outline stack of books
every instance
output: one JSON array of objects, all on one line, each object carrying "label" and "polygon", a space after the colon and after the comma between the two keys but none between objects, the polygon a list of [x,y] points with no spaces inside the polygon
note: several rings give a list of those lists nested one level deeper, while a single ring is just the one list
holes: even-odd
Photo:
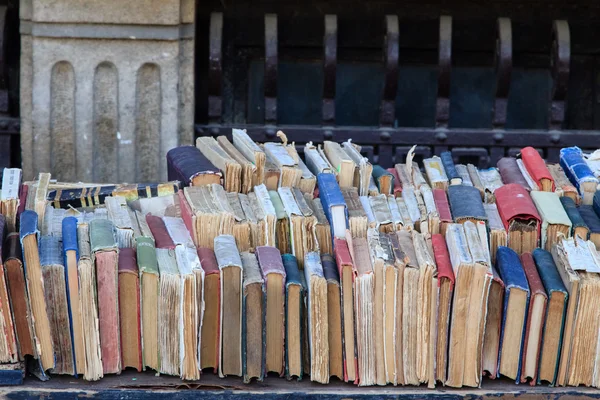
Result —
[{"label": "stack of books", "polygon": [[198,381],[204,373],[241,377],[244,382],[261,381],[269,375],[327,383],[331,378],[360,385],[482,386],[483,378],[507,377],[520,383],[600,387],[600,253],[600,220],[599,163],[576,147],[561,149],[560,164],[547,165],[536,149],[524,148],[517,158],[502,158],[495,169],[456,164],[450,151],[424,160],[421,166],[413,161],[413,152],[389,169],[371,162],[353,142],[305,145],[302,158],[281,132],[281,142],[256,143],[242,130],[233,130],[231,139],[202,137],[194,146],[175,147],[167,155],[169,182],[159,184],[107,185],[56,182],[44,172],[34,181],[22,183],[20,169],[5,169],[2,182],[0,228],[3,246],[0,279],[0,376],[22,379],[25,369],[45,380],[49,374],[67,374],[93,381],[131,367]]}]

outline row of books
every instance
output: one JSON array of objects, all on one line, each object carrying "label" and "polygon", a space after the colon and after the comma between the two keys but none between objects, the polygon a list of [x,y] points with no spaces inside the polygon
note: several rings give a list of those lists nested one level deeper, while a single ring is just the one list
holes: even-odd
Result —
[{"label": "row of books", "polygon": [[[168,152],[169,183],[156,185],[89,185],[52,182],[48,173],[21,185],[20,170],[5,170],[1,195],[5,230],[0,322],[6,335],[0,337],[0,361],[8,364],[34,357],[40,365],[38,373],[79,374],[92,381],[128,367],[153,370],[191,380],[199,379],[202,370],[262,380],[267,372],[326,383],[331,376],[365,386],[379,384],[481,386],[482,374],[493,378],[503,375],[521,382],[597,386],[600,373],[596,368],[600,347],[594,338],[600,326],[596,305],[600,260],[594,240],[600,194],[587,195],[595,170],[589,156],[574,148],[561,150],[561,166],[547,166],[535,150],[523,149],[521,159],[502,159],[514,172],[501,167],[484,170],[454,164],[450,153],[424,160],[424,174],[409,154],[406,162],[387,170],[369,163],[356,144],[325,143],[326,150],[305,148],[303,163],[294,146],[283,143],[256,144],[242,131],[233,132],[233,142],[200,138],[197,147],[185,146]],[[226,181],[237,178],[231,163],[217,163],[214,153],[232,154],[234,148],[247,160],[246,187]],[[290,157],[289,165],[274,162],[279,175],[269,183],[256,172],[260,151],[265,160]],[[303,180],[313,173],[314,185],[282,177],[284,171]],[[341,167],[350,147],[358,156],[349,167]],[[314,165],[329,166],[318,172]]]}]

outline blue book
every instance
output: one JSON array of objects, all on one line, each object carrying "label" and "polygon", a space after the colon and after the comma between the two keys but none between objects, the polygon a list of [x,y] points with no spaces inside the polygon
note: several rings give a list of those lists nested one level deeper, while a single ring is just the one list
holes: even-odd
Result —
[{"label": "blue book", "polygon": [[[598,184],[598,180],[593,173],[584,159],[583,154],[580,148],[575,146],[575,147],[562,148],[560,151],[560,165],[571,182],[578,190],[580,195],[584,198],[584,204],[592,204],[586,201],[586,197],[592,195],[596,190]],[[584,192],[590,193],[586,196]]]},{"label": "blue book", "polygon": [[451,185],[460,185],[462,182],[462,178],[456,169],[451,152],[447,151],[440,154],[440,158],[448,179]]},{"label": "blue book", "polygon": [[317,182],[319,190],[319,196],[321,200],[325,214],[332,228],[333,238],[345,238],[345,233],[348,226],[348,217],[347,206],[337,181],[335,175],[327,173],[322,173],[317,176]]},{"label": "blue book", "polygon": [[473,186],[459,185],[451,185],[448,189],[448,198],[452,216],[457,223],[462,223],[468,220],[475,222],[478,221],[487,221],[487,215],[481,198],[481,194],[479,190]]},{"label": "blue book", "polygon": [[[563,338],[563,332],[567,310],[568,292],[561,278],[551,253],[545,250],[539,248],[534,250],[532,254],[540,277],[548,297],[548,302],[546,320],[543,330],[539,364],[539,369],[537,383],[544,381],[548,382],[551,386],[555,386],[558,371]],[[558,348],[551,348],[550,343],[558,343]]]},{"label": "blue book", "polygon": [[528,312],[530,293],[528,281],[519,257],[515,251],[505,246],[499,246],[496,255],[496,266],[505,285],[505,291],[503,313],[498,362],[498,373],[514,380],[520,383],[523,355],[522,355],[526,329],[526,323]]},{"label": "blue book", "polygon": [[600,217],[600,190],[595,192],[592,203],[593,208],[596,214],[596,215]]},{"label": "blue book", "polygon": [[[283,254],[282,259],[286,274],[285,293],[286,317],[285,335],[286,339],[285,352],[285,368],[286,378],[289,380],[296,376],[298,380],[302,380],[303,371],[305,367],[303,357],[304,348],[303,344],[305,339],[303,328],[298,331],[292,329],[295,326],[303,326],[304,317],[303,312],[303,304],[305,295],[304,288],[302,281],[302,276],[299,269],[296,257],[291,254]],[[291,343],[289,339],[295,334],[299,335],[299,340]],[[294,309],[291,308],[294,303]]]},{"label": "blue book", "polygon": [[71,327],[71,333],[73,348],[73,357],[75,376],[85,373],[85,349],[83,333],[83,324],[79,306],[80,302],[78,271],[78,262],[79,258],[77,228],[77,218],[71,216],[63,219],[62,224],[62,231],[63,253],[64,260],[66,289],[69,319]]}]

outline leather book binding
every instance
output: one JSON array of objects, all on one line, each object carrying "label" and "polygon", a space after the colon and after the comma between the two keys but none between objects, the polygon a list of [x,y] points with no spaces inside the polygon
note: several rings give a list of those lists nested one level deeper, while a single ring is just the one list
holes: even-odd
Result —
[{"label": "leather book binding", "polygon": [[171,149],[167,154],[167,171],[169,180],[177,180],[181,182],[183,186],[192,186],[199,176],[203,182],[207,179],[200,176],[204,175],[210,177],[210,182],[206,182],[207,184],[212,183],[220,184],[222,176],[221,171],[212,164],[202,153],[199,149],[194,146],[181,146]]}]

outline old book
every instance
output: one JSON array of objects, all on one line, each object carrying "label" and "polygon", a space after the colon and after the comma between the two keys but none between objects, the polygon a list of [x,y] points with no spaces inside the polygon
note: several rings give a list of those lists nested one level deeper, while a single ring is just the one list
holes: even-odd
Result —
[{"label": "old book", "polygon": [[65,267],[63,261],[62,246],[58,238],[54,236],[41,236],[40,241],[40,262],[42,270],[44,285],[44,292],[47,304],[53,305],[47,308],[48,318],[50,322],[50,328],[53,345],[55,362],[55,366],[51,371],[56,374],[63,374],[74,375],[75,373],[72,341],[68,311],[67,294],[65,279]]},{"label": "old book", "polygon": [[222,172],[205,156],[202,153],[199,149],[194,146],[180,146],[172,149],[167,153],[167,171],[169,180],[178,180],[185,186],[199,186],[211,184],[221,184]]},{"label": "old book", "polygon": [[227,199],[229,206],[233,213],[235,221],[233,227],[232,234],[236,240],[240,252],[249,251],[251,247],[251,227],[250,222],[247,218],[240,200],[239,193],[231,192],[226,194]]},{"label": "old book", "polygon": [[85,346],[82,308],[81,307],[81,296],[78,272],[78,260],[79,256],[77,234],[77,218],[70,216],[62,219],[62,233],[63,255],[65,267],[65,275],[68,310],[68,314],[71,325],[71,332],[73,344],[74,364],[76,374],[85,374]]},{"label": "old book", "polygon": [[221,358],[221,334],[220,315],[222,291],[221,293],[220,273],[217,260],[214,251],[209,248],[198,248],[197,252],[204,274],[204,288],[203,292],[204,300],[204,310],[201,329],[200,360],[200,365],[201,369],[210,368],[216,373],[219,367]]},{"label": "old book", "polygon": [[264,151],[247,135],[246,130],[238,129],[232,129],[233,144],[249,161],[253,163],[256,168],[252,186],[260,185],[265,183],[265,167],[266,157]]},{"label": "old book", "polygon": [[326,254],[332,254],[332,236],[330,224],[325,215],[321,201],[318,197],[313,199],[311,194],[305,194],[304,197],[306,202],[311,209],[316,219],[315,233],[319,251]]},{"label": "old book", "polygon": [[54,350],[51,334],[50,320],[47,314],[47,304],[44,292],[44,278],[38,248],[38,216],[35,211],[25,210],[20,214],[20,235],[23,252],[24,267],[27,285],[27,291],[31,304],[32,317],[34,330],[34,343],[39,358],[40,368],[42,372],[46,371],[55,367]]},{"label": "old book", "polygon": [[383,194],[369,198],[371,207],[376,221],[376,226],[379,231],[384,232],[393,232],[397,229],[392,219],[392,216],[389,208],[387,196]]},{"label": "old book", "polygon": [[[397,208],[399,213],[402,220],[402,228],[409,231],[414,229],[413,218],[412,220],[411,214],[403,197],[399,197],[395,199]],[[369,226],[376,225],[369,221]],[[413,188],[409,188],[407,190],[409,191]],[[414,204],[411,205],[414,206]]]},{"label": "old book", "polygon": [[304,162],[300,159],[298,159],[298,166],[302,173],[299,184],[298,188],[304,193],[310,194],[312,195],[315,189],[316,185],[316,177],[308,168]]},{"label": "old book", "polygon": [[441,158],[437,156],[433,156],[435,157],[424,159],[423,163],[425,170],[429,183],[433,189],[438,189],[447,190],[448,184],[448,177],[446,174]]},{"label": "old book", "polygon": [[175,244],[168,231],[166,227],[165,222],[163,218],[149,214],[147,214],[145,219],[154,239],[155,244],[156,248],[171,249],[175,249]]},{"label": "old book", "polygon": [[98,308],[98,298],[96,274],[96,270],[92,258],[92,254],[90,244],[89,223],[82,223],[77,225],[77,233],[79,256],[78,264],[79,285],[81,296],[81,309],[85,349],[85,366],[84,379],[88,381],[96,381],[103,377],[103,366],[101,356],[101,351]]},{"label": "old book", "polygon": [[257,246],[259,245],[276,246],[276,235],[277,221],[278,217],[274,205],[271,200],[270,194],[265,185],[262,184],[254,187],[254,192],[251,192],[248,196],[258,222],[259,231],[261,231],[260,240],[257,240]]},{"label": "old book", "polygon": [[224,187],[227,192],[239,192],[241,188],[241,184],[242,166],[223,149],[213,137],[205,136],[196,139],[196,146],[208,160],[224,174]]},{"label": "old book", "polygon": [[402,187],[400,179],[397,172],[395,168],[389,168],[386,170],[394,176],[394,181],[393,194],[395,198],[400,197],[402,192]]},{"label": "old book", "polygon": [[562,280],[556,265],[552,257],[551,253],[542,249],[537,249],[533,251],[533,257],[540,277],[548,297],[547,310],[545,317],[546,319],[542,327],[543,331],[539,359],[539,369],[537,377],[537,383],[545,381],[554,386],[557,375],[563,338],[563,330],[567,308],[568,292]]},{"label": "old book", "polygon": [[214,244],[214,238],[222,234],[232,234],[235,221],[235,217],[226,199],[226,193],[221,185],[211,185],[210,186],[194,187],[188,187],[184,189],[185,196],[195,218],[194,232],[195,242],[197,247],[206,247],[213,248]]},{"label": "old book", "polygon": [[356,268],[353,263],[347,241],[343,239],[334,239],[334,249],[338,271],[341,296],[341,313],[342,325],[344,368],[343,379],[347,382],[353,382],[358,383],[357,359],[356,349],[354,303],[354,283],[356,276]]},{"label": "old book", "polygon": [[156,248],[156,255],[160,276],[160,287],[158,309],[158,351],[160,358],[160,372],[164,374],[180,376],[180,361],[182,346],[180,333],[181,319],[182,299],[183,289],[181,283],[181,277],[179,271],[174,249],[164,248]]},{"label": "old book", "polygon": [[160,288],[159,271],[155,245],[152,239],[144,236],[136,237],[136,258],[139,275],[140,292],[142,337],[142,360],[144,369],[150,368],[156,371],[160,371],[159,337],[159,328],[158,324]]},{"label": "old book", "polygon": [[263,380],[265,368],[264,361],[265,334],[264,330],[265,324],[264,317],[265,313],[264,306],[266,296],[263,276],[255,255],[249,252],[242,252],[240,255],[243,266],[243,329],[242,348],[245,355],[243,358],[243,379],[245,383],[249,383],[254,378],[259,381]]},{"label": "old book", "polygon": [[530,252],[538,246],[541,227],[541,219],[529,194],[521,185],[515,184],[508,184],[495,191],[497,208],[508,235],[508,246],[519,254],[526,252]]},{"label": "old book", "polygon": [[469,177],[474,187],[478,189],[480,191],[482,198],[482,200],[485,200],[485,188],[484,186],[478,170],[473,164],[467,164],[467,171],[469,175]]},{"label": "old book", "polygon": [[445,236],[447,225],[453,222],[451,211],[446,192],[441,189],[433,189],[432,191],[436,208],[438,211],[440,222],[440,233]]},{"label": "old book", "polygon": [[[431,388],[435,386],[435,377],[434,373],[435,365],[435,333],[438,304],[438,293],[437,268],[433,256],[430,252],[425,236],[413,230],[412,235],[414,248],[419,269],[419,278],[417,288],[418,297],[417,312],[417,329],[416,374],[419,382],[424,383],[428,383]],[[408,374],[405,368],[405,376]]]},{"label": "old book", "polygon": [[423,208],[422,213],[425,212],[425,230],[420,233],[429,233],[430,235],[440,233],[440,227],[441,221],[439,211],[438,211],[433,192],[428,185],[422,185],[418,192],[419,192],[423,202]]},{"label": "old book", "polygon": [[266,300],[265,321],[265,341],[266,345],[265,354],[265,372],[275,372],[279,375],[283,377],[285,365],[284,353],[285,331],[284,315],[285,307],[285,270],[281,258],[281,254],[276,247],[266,246],[261,246],[256,249],[256,256],[265,281]]},{"label": "old book", "polygon": [[198,307],[199,303],[198,298],[198,287],[196,281],[196,270],[201,268],[198,256],[195,248],[187,246],[183,244],[178,244],[175,249],[175,257],[180,279],[180,287],[181,305],[179,311],[179,330],[180,344],[179,365],[180,377],[185,380],[196,380],[200,378],[200,370],[198,353],[199,339],[199,321],[200,319]]},{"label": "old book", "polygon": [[[9,301],[9,293],[7,285],[6,265],[5,258],[1,256],[0,261],[0,349],[0,362],[5,363],[15,363],[19,361],[19,353],[17,345],[17,338],[15,335],[15,326],[11,309],[11,304]],[[4,253],[1,247],[7,244],[3,243],[7,233],[7,221],[5,215],[0,215],[0,256]]]},{"label": "old book", "polygon": [[579,204],[581,199],[578,192],[576,187],[572,184],[562,168],[560,164],[547,164],[547,167],[555,184],[555,191],[560,197],[564,197],[563,196],[572,198],[575,203]]},{"label": "old book", "polygon": [[327,294],[327,282],[323,273],[323,269],[318,252],[310,252],[305,255],[304,272],[308,290],[308,332],[309,336],[311,381],[322,383],[329,383],[329,360],[328,317]]},{"label": "old book", "polygon": [[570,182],[577,188],[583,204],[587,205],[592,204],[594,194],[596,191],[599,183],[597,177],[594,176],[593,172],[586,163],[580,148],[576,147],[568,147],[560,150],[560,165]]},{"label": "old book", "polygon": [[526,169],[530,176],[537,184],[542,191],[553,192],[555,191],[555,185],[551,174],[547,167],[545,162],[537,151],[532,147],[526,147],[521,150],[521,158]]},{"label": "old book", "polygon": [[324,151],[330,163],[337,172],[338,176],[339,186],[342,188],[350,187],[354,186],[354,182],[356,163],[338,143],[330,141],[324,141]]},{"label": "old book", "polygon": [[359,386],[370,386],[376,384],[376,362],[374,336],[374,314],[376,311],[374,307],[374,276],[370,256],[368,243],[366,238],[350,238],[348,245],[352,257],[353,263],[357,270],[357,275],[355,279],[354,289],[356,309],[355,308],[356,328],[356,341],[358,365],[357,373]]},{"label": "old book", "polygon": [[377,226],[377,222],[374,215],[370,202],[370,197],[368,196],[359,196],[359,199],[362,205],[364,211],[367,216],[368,227],[370,228],[374,228]]},{"label": "old book", "polygon": [[[572,227],[572,232],[569,232],[574,236],[578,236],[583,239],[587,240],[590,235],[590,230],[585,220],[581,214],[579,209],[576,205],[573,199],[564,196],[559,198],[561,204],[571,223]],[[592,213],[595,214],[592,209]]]},{"label": "old book", "polygon": [[385,169],[379,165],[374,165],[372,173],[378,187],[380,193],[382,194],[389,195],[393,193],[394,181],[394,176]]},{"label": "old book", "polygon": [[520,258],[530,289],[530,301],[527,313],[527,321],[523,348],[521,382],[523,383],[530,379],[530,383],[533,387],[537,382],[537,377],[539,365],[539,360],[542,341],[542,331],[545,323],[548,298],[540,277],[538,273],[534,259],[531,253],[523,253]]},{"label": "old book", "polygon": [[[587,237],[595,244],[597,249],[600,249],[600,217],[597,215],[592,206],[582,205],[577,208],[579,213],[581,217],[585,223],[588,229],[588,233]],[[580,231],[579,237],[586,239],[586,237],[581,235],[582,228]],[[576,236],[576,231],[574,231],[574,236]]]},{"label": "old book", "polygon": [[376,381],[377,385],[383,385],[394,381],[396,370],[394,352],[395,343],[394,339],[395,329],[395,313],[389,311],[395,309],[396,303],[396,293],[397,271],[389,253],[388,238],[382,235],[384,239],[384,244],[378,230],[372,228],[367,232],[367,237],[374,276],[374,292],[373,296],[374,318],[373,332],[375,345]]},{"label": "old book", "polygon": [[502,157],[497,163],[497,167],[500,174],[502,178],[503,184],[517,184],[521,186],[528,191],[532,189],[531,188],[526,180],[520,170],[516,159],[512,157]]},{"label": "old book", "polygon": [[115,197],[107,197],[105,200],[106,207],[108,211],[108,218],[112,221],[115,228],[115,237],[119,248],[130,248],[134,247],[134,240],[133,223],[132,223],[128,205],[124,197],[117,196]]},{"label": "old book", "polygon": [[242,376],[242,352],[241,348],[242,328],[242,298],[241,293],[243,277],[243,268],[235,240],[232,235],[221,235],[215,238],[215,254],[220,272],[221,298],[220,318],[221,336],[221,361],[219,365],[219,376],[233,375]]},{"label": "old book", "polygon": [[303,217],[303,221],[301,243],[305,254],[310,251],[319,251],[319,244],[317,240],[316,227],[318,222],[317,218],[313,213],[312,209],[308,204],[301,190],[297,188],[293,188],[292,191],[294,198]]},{"label": "old book", "polygon": [[368,228],[368,223],[367,216],[362,205],[356,188],[347,188],[342,190],[342,194],[348,210],[348,219],[350,231],[353,237],[366,237],[366,233]]},{"label": "old book", "polygon": [[18,233],[14,232],[8,234],[3,247],[3,255],[6,284],[8,291],[17,341],[17,348],[20,362],[24,360],[25,356],[32,356],[37,359],[37,352],[34,346],[33,327],[32,314],[29,297],[27,292],[23,262],[23,256]]},{"label": "old book", "polygon": [[439,234],[434,234],[431,238],[434,256],[438,274],[437,279],[439,297],[439,302],[436,327],[437,331],[433,337],[436,341],[435,352],[435,380],[444,383],[447,375],[449,339],[450,327],[450,316],[455,279],[447,247],[443,235]]},{"label": "old book", "polygon": [[267,189],[271,191],[272,190],[276,191],[280,184],[281,170],[273,158],[273,157],[268,154],[264,154],[266,155],[266,159],[264,171],[264,180],[263,182]]},{"label": "old book", "polygon": [[531,198],[535,205],[542,220],[541,231],[541,238],[540,247],[550,250],[554,244],[558,241],[560,237],[570,237],[572,224],[559,199],[558,195],[552,192],[536,191],[531,191]]},{"label": "old book", "polygon": [[99,325],[102,361],[104,374],[113,373],[120,373],[122,365],[120,349],[118,286],[118,249],[114,234],[114,226],[109,220],[95,219],[90,222],[89,226],[92,261],[96,267],[97,285],[97,292],[99,308]]},{"label": "old book", "polygon": [[380,194],[377,186],[373,177],[372,175],[369,182],[368,192],[367,196],[376,196]]},{"label": "old book", "polygon": [[29,187],[25,209],[34,211],[37,213],[38,221],[38,226],[43,227],[44,215],[47,203],[46,198],[51,177],[51,173],[40,173],[38,176],[38,180],[30,184]]},{"label": "old book", "polygon": [[318,186],[324,211],[330,223],[334,237],[341,238],[345,237],[345,232],[348,225],[348,217],[347,206],[339,186],[332,174],[319,174],[317,177]]},{"label": "old book", "polygon": [[455,167],[458,174],[461,178],[462,180],[462,184],[468,186],[474,186],[472,181],[468,170],[466,165],[462,164],[456,164]]},{"label": "old book", "polygon": [[505,286],[504,312],[500,344],[498,373],[519,382],[522,369],[522,353],[526,331],[527,311],[529,306],[530,290],[523,267],[516,252],[508,247],[499,247],[497,253],[497,266]]},{"label": "old book", "polygon": [[530,189],[535,191],[540,190],[540,189],[537,182],[533,180],[527,169],[524,164],[522,159],[517,159],[516,161],[520,171],[523,177],[527,183]]},{"label": "old book", "polygon": [[440,154],[440,159],[447,177],[450,185],[460,185],[462,182],[462,178],[458,173],[455,167],[451,151],[447,151]]},{"label": "old book", "polygon": [[[161,183],[152,183],[148,184],[144,183],[138,184],[126,184],[116,185],[112,192],[112,196],[117,196],[124,197],[128,201],[132,201],[142,199],[147,199],[159,197],[167,197],[171,196],[180,190],[180,185],[179,180],[173,180],[173,181]],[[94,197],[94,193],[88,189],[86,196],[88,196],[87,204],[91,206],[90,198]]]},{"label": "old book", "polygon": [[[391,376],[393,385],[401,385],[405,384],[404,367],[403,330],[403,290],[405,270],[406,266],[411,263],[410,256],[414,256],[414,252],[412,246],[406,251],[403,250],[406,245],[401,246],[400,241],[400,235],[410,240],[410,237],[398,232],[386,234],[387,240],[389,247],[390,263],[392,263],[396,270],[395,296],[396,300],[395,307],[395,320],[393,344],[394,353],[392,359],[395,366],[395,375]],[[412,263],[417,262],[413,258]],[[389,266],[387,271],[391,272]],[[391,291],[386,292],[391,295]]]},{"label": "old book", "polygon": [[328,326],[329,358],[329,372],[330,376],[334,376],[341,380],[344,380],[343,334],[342,321],[341,290],[340,279],[336,263],[334,257],[329,254],[321,254],[321,261],[323,268],[324,276],[327,282],[327,304]]},{"label": "old book", "polygon": [[498,377],[498,363],[499,351],[504,303],[504,296],[505,286],[495,265],[492,268],[492,280],[490,286],[487,310],[482,357],[482,364],[483,374],[488,376],[489,378],[494,379]]},{"label": "old book", "polygon": [[411,173],[414,186],[415,189],[418,190],[420,189],[422,185],[426,185],[428,183],[427,182],[420,169],[418,164],[416,162],[412,162]]},{"label": "old book", "polygon": [[495,191],[504,185],[500,174],[497,168],[491,168],[479,170],[479,176],[481,181],[484,188],[484,202],[489,203],[495,203]]},{"label": "old book", "polygon": [[[418,230],[420,229],[421,219],[421,210],[419,207],[419,202],[417,198],[417,191],[412,187],[405,187],[402,193],[403,202],[406,207],[407,212],[413,227]],[[402,208],[399,206],[400,211],[402,212]]]},{"label": "old book", "polygon": [[298,161],[287,152],[287,143],[279,143],[269,142],[262,145],[267,156],[276,166],[280,172],[279,182],[278,187],[295,187],[299,186],[302,175],[302,171],[298,166]]},{"label": "old book", "polygon": [[228,140],[226,136],[217,136],[217,142],[226,153],[241,166],[240,183],[240,192],[246,194],[250,192],[254,186],[254,183],[257,167],[247,158]]},{"label": "old book", "polygon": [[8,233],[16,232],[16,226],[17,214],[20,199],[19,196],[21,184],[22,173],[21,169],[15,168],[4,168],[3,172],[2,183],[1,198],[0,196],[2,214],[6,217]]},{"label": "old book", "polygon": [[299,270],[296,258],[291,254],[282,254],[282,260],[286,275],[285,288],[285,336],[287,340],[285,340],[285,368],[287,380],[296,377],[300,380],[303,374],[303,342],[302,331],[303,317],[302,312],[304,299],[303,290],[303,286],[300,278],[301,274]]},{"label": "old book", "polygon": [[497,247],[501,246],[507,246],[508,240],[507,232],[498,211],[497,205],[493,203],[485,203],[484,207],[488,220],[490,244],[490,256],[491,260],[495,265]]},{"label": "old book", "polygon": [[463,223],[466,221],[471,221],[475,223],[478,221],[487,221],[487,218],[479,192],[476,188],[467,186],[457,185],[452,185],[448,190],[448,197],[452,216],[455,222],[459,223]]},{"label": "old book", "polygon": [[395,168],[402,186],[403,190],[407,187],[414,187],[413,181],[412,178],[412,172],[408,170],[408,159],[406,164],[400,164],[402,163],[395,164]]},{"label": "old book", "polygon": [[307,168],[316,176],[321,173],[334,173],[333,169],[326,158],[321,155],[321,153],[316,146],[315,147],[311,141],[305,145],[304,150],[304,155],[306,163]]},{"label": "old book", "polygon": [[135,250],[131,248],[120,249],[118,266],[119,270],[119,314],[121,339],[122,357],[123,368],[132,367],[138,371],[142,371],[142,352],[140,310],[140,286],[136,254]]},{"label": "old book", "polygon": [[275,240],[276,246],[282,254],[288,253],[292,253],[291,230],[291,224],[287,213],[281,198],[277,191],[268,191],[269,197],[275,211],[276,219]]},{"label": "old book", "polygon": [[[288,187],[282,187],[277,190],[289,222],[289,229],[290,235],[289,239],[292,253],[299,260],[304,258],[305,250],[303,243],[305,234],[305,218],[297,203],[292,190]],[[303,262],[299,262],[301,268],[303,266]]]},{"label": "old book", "polygon": [[400,210],[397,199],[392,195],[387,196],[388,206],[390,212],[391,218],[396,230],[402,229],[404,226],[404,222],[405,220],[403,214]]},{"label": "old book", "polygon": [[[369,186],[371,181],[374,166],[369,162],[368,158],[362,156],[360,147],[349,140],[346,142],[342,143],[342,148],[346,153],[354,162],[358,171],[358,184],[354,185],[359,189],[359,195],[368,195]],[[355,176],[355,181],[357,180]]]}]

